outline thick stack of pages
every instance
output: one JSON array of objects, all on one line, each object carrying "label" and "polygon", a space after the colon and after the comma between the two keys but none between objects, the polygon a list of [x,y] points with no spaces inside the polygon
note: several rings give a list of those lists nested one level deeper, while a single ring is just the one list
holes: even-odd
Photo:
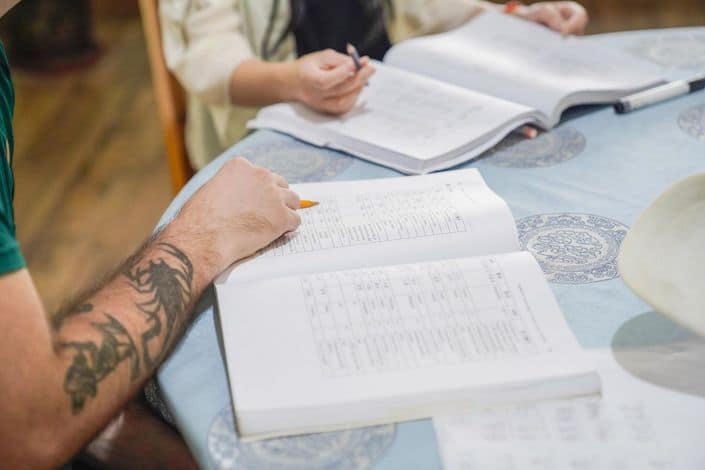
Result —
[{"label": "thick stack of pages", "polygon": [[303,223],[298,231],[279,240],[256,256],[225,273],[216,283],[221,326],[238,431],[246,439],[315,432],[427,417],[442,412],[505,403],[598,393],[599,377],[586,361],[557,304],[538,264],[529,253],[520,251],[514,220],[505,202],[492,192],[475,169],[416,177],[294,185],[295,190],[321,203],[301,212]]},{"label": "thick stack of pages", "polygon": [[544,27],[506,15],[485,13],[464,26],[447,33],[404,41],[389,50],[384,63],[375,62],[377,71],[351,111],[341,117],[323,115],[298,104],[283,103],[263,108],[249,124],[250,128],[268,128],[287,133],[313,144],[337,149],[407,173],[425,173],[451,167],[476,157],[494,145],[515,128],[530,122],[547,130],[557,124],[564,110],[573,105],[615,102],[621,97],[661,82],[661,78],[651,74],[652,67],[626,53],[604,48],[585,38],[562,36]]}]

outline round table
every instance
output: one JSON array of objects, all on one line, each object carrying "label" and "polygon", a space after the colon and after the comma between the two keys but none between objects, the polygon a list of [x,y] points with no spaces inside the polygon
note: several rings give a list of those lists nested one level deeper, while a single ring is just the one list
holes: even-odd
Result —
[{"label": "round table", "polygon": [[[637,216],[664,188],[684,177],[705,170],[705,93],[697,93],[626,115],[616,115],[610,107],[581,107],[568,112],[558,127],[530,142],[511,136],[493,150],[463,166],[477,167],[491,188],[507,201],[516,219],[522,245],[536,256],[576,337],[584,348],[611,348],[620,365],[633,374],[658,385],[705,396],[690,383],[680,383],[676,375],[666,376],[658,365],[669,345],[680,350],[686,367],[702,372],[703,343],[654,312],[624,286],[618,275],[615,260],[621,241]],[[210,288],[197,303],[197,316],[181,342],[157,374],[158,393],[199,463],[205,468],[381,468],[440,468],[441,464],[431,420],[425,420],[332,433],[247,443],[239,442],[234,431],[230,397],[214,310],[215,294]],[[397,172],[350,156],[309,145],[278,133],[260,130],[238,143],[197,174],[172,202],[159,224],[167,223],[184,202],[229,159],[240,155],[280,173],[292,183],[402,176]],[[705,27],[620,33],[592,37],[594,41],[621,48],[652,63],[654,68],[669,79],[690,77],[705,68]],[[646,354],[620,356],[619,350],[644,346]],[[681,345],[693,354],[683,354]]]}]

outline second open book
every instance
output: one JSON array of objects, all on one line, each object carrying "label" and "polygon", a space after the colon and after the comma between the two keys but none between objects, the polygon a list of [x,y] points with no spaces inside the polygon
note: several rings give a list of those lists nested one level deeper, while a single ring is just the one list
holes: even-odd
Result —
[{"label": "second open book", "polygon": [[406,173],[425,173],[451,167],[477,156],[497,143],[512,130],[526,123],[533,123],[545,129],[555,126],[566,108],[577,104],[608,103],[632,92],[657,84],[661,80],[648,72],[647,65],[625,53],[596,45],[586,38],[564,37],[541,26],[506,15],[484,12],[466,25],[447,33],[403,41],[388,52],[384,64],[376,62],[377,71],[351,111],[339,118],[320,114],[300,104],[283,103],[263,108],[249,125],[253,128],[268,128],[284,132],[316,145],[338,149]]},{"label": "second open book", "polygon": [[238,431],[244,439],[315,432],[427,417],[443,411],[512,402],[598,393],[599,377],[585,360],[535,259],[520,249],[514,220],[505,202],[491,191],[475,169],[433,175],[364,181],[305,184],[293,186],[303,196],[320,201],[318,206],[301,211],[302,226],[247,261],[223,274],[216,284],[225,354]]}]

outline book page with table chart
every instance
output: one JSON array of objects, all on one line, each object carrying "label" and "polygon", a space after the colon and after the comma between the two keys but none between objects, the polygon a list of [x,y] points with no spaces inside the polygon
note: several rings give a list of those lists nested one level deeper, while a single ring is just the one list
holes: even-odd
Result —
[{"label": "book page with table chart", "polygon": [[427,160],[462,146],[497,129],[507,127],[507,123],[531,112],[529,108],[422,76],[374,62],[376,73],[370,78],[369,86],[364,88],[354,108],[339,118],[323,115],[299,104],[282,103],[264,108],[248,126],[257,128],[269,127],[298,136],[305,135],[305,139],[319,145],[328,145],[339,148],[343,144],[339,136],[348,137],[347,142],[360,142],[421,160]]},{"label": "book page with table chart", "polygon": [[259,253],[256,257],[233,267],[218,278],[217,285],[268,277],[404,263],[515,251],[519,249],[515,223],[507,204],[488,188],[478,171],[473,169],[410,177],[291,185],[302,198],[316,200],[320,205],[299,211],[302,221],[298,231],[284,236]]},{"label": "book page with table chart", "polygon": [[325,377],[340,377],[454,364],[537,354],[545,351],[546,345],[538,341],[543,336],[535,331],[535,323],[520,315],[517,299],[513,297],[504,271],[495,258],[490,258],[481,263],[473,264],[451,260],[427,265],[402,265],[397,267],[310,275],[301,278],[300,285],[306,307],[322,373]]},{"label": "book page with table chart", "polygon": [[578,36],[563,36],[543,26],[507,15],[488,12],[480,15],[463,26],[446,33],[403,41],[391,49],[385,57],[385,63],[540,110],[548,118],[551,126],[558,122],[561,102],[572,93],[583,93],[582,102],[602,102],[611,101],[631,90],[640,89],[659,82],[661,78],[652,74],[653,68],[625,53],[596,45]]},{"label": "book page with table chart", "polygon": [[[256,425],[258,412],[266,415],[272,404],[291,427],[300,419],[314,427],[348,422],[375,421],[383,408],[385,415],[406,419],[427,415],[429,409],[458,400],[523,400],[545,395],[554,396],[566,391],[546,383],[532,390],[528,384],[585,373],[589,370],[573,356],[579,348],[568,328],[535,260],[528,253],[520,252],[487,257],[469,258],[312,274],[231,285],[219,293],[221,304],[234,306],[221,320],[238,421],[245,433],[273,432]],[[487,387],[517,383],[504,392],[490,391]],[[301,410],[316,409],[315,417]],[[478,395],[468,390],[478,386]]]}]

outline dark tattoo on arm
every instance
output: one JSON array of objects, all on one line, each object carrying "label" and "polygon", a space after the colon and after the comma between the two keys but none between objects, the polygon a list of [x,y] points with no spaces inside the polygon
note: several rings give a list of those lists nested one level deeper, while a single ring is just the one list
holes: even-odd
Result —
[{"label": "dark tattoo on arm", "polygon": [[[159,252],[146,261],[142,253],[134,256],[126,262],[119,274],[126,278],[136,295],[135,306],[146,321],[147,327],[143,332],[130,332],[120,320],[131,313],[119,316],[104,311],[102,319],[90,323],[93,328],[101,334],[100,345],[93,341],[59,341],[58,348],[72,351],[74,355],[65,377],[64,390],[70,397],[72,413],[77,414],[82,410],[88,398],[97,396],[98,384],[126,361],[130,360],[130,377],[132,381],[139,379],[142,372],[151,372],[167,353],[178,331],[182,326],[192,299],[193,266],[187,255],[175,246],[167,243],[157,243],[153,246]],[[84,313],[93,313],[93,304],[83,303],[77,307],[55,315],[52,319],[53,328],[58,331],[66,319]],[[137,334],[140,340],[136,341]]]},{"label": "dark tattoo on arm", "polygon": [[117,368],[120,363],[128,359],[132,358],[131,373],[130,377],[133,381],[138,378],[140,372],[139,357],[133,339],[123,325],[111,315],[105,313],[106,321],[102,322],[94,322],[90,324],[101,333],[102,339],[100,346],[91,341],[81,342],[67,342],[59,344],[61,348],[68,348],[75,351],[74,359],[67,371],[64,384],[64,390],[70,396],[72,412],[75,414],[81,411],[87,399],[96,396],[99,382]]},{"label": "dark tattoo on arm", "polygon": [[[128,264],[124,274],[138,293],[148,296],[147,300],[137,303],[137,307],[147,318],[150,328],[141,335],[144,364],[149,368],[156,366],[170,345],[176,323],[185,313],[190,303],[192,295],[191,289],[193,277],[193,266],[188,257],[180,250],[173,245],[160,242],[157,246],[166,254],[171,257],[172,264],[167,263],[163,258],[157,262],[150,260],[147,266],[141,267],[139,259]],[[162,333],[163,326],[165,330],[162,345],[153,356],[150,350],[150,343]]]}]

